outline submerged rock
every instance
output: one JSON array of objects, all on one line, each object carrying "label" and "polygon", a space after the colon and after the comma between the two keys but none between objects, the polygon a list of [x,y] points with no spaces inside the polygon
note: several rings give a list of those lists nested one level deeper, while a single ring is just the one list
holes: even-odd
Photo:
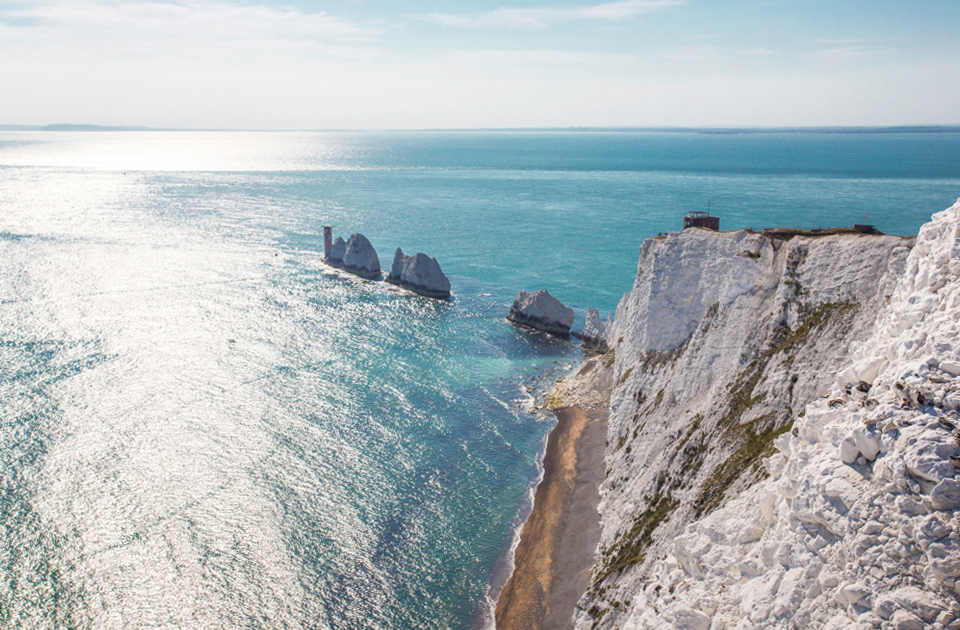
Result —
[{"label": "submerged rock", "polygon": [[[375,279],[379,277],[381,272],[379,260],[375,250],[367,238],[360,233],[352,235],[346,243],[346,252],[343,258],[343,267],[346,271],[367,279]],[[341,240],[340,238],[331,250],[331,255]]]},{"label": "submerged rock", "polygon": [[342,237],[338,237],[326,257],[326,262],[334,266],[342,267],[344,263],[344,258],[346,253],[347,245]]},{"label": "submerged rock", "polygon": [[574,319],[573,310],[565,306],[545,290],[540,290],[533,293],[520,291],[513,304],[508,315],[507,319],[518,324],[529,326],[545,332],[564,336],[568,335]]},{"label": "submerged rock", "polygon": [[608,348],[607,344],[606,335],[608,324],[612,321],[609,315],[606,323],[600,320],[599,313],[595,307],[589,307],[587,315],[582,337],[582,345],[588,348],[594,349],[600,352],[606,352]]},{"label": "submerged rock", "polygon": [[414,256],[405,256],[401,249],[397,247],[391,271],[385,280],[424,296],[439,299],[447,299],[450,295],[450,282],[443,273],[437,261],[423,253],[418,253]]}]

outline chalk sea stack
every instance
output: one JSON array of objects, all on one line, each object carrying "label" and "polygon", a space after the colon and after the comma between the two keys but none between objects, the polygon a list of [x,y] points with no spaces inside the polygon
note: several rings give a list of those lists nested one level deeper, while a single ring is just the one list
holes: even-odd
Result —
[{"label": "chalk sea stack", "polygon": [[343,267],[347,245],[342,237],[338,237],[326,257],[326,262],[331,265],[339,267]]},{"label": "chalk sea stack", "polygon": [[612,321],[609,315],[606,323],[600,319],[598,310],[593,307],[589,307],[582,336],[582,345],[587,348],[595,350],[602,353],[607,351],[608,347],[606,337],[606,332]]},{"label": "chalk sea stack", "polygon": [[533,293],[522,291],[517,295],[507,317],[510,321],[556,335],[567,336],[574,319],[573,310],[565,306],[545,290],[540,290]]},{"label": "chalk sea stack", "polygon": [[405,256],[400,248],[397,248],[390,273],[387,277],[386,281],[400,286],[423,296],[439,299],[447,299],[450,295],[450,282],[443,273],[437,261],[423,253],[418,253],[414,256]]},{"label": "chalk sea stack", "polygon": [[[375,250],[370,242],[364,235],[358,233],[352,235],[346,243],[346,250],[343,260],[343,269],[358,276],[368,279],[375,279],[379,278],[381,271],[379,260]],[[331,251],[331,255],[340,242],[339,238]]]}]

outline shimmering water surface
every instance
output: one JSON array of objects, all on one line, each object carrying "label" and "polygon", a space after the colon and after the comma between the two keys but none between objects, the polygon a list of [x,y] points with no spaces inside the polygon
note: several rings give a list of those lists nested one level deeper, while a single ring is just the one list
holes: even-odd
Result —
[{"label": "shimmering water surface", "polygon": [[[560,374],[581,356],[576,345],[515,329],[502,320],[517,290],[544,288],[576,309],[578,328],[589,305],[608,313],[631,284],[641,239],[678,227],[684,211],[712,208],[724,229],[786,225],[812,228],[868,222],[889,233],[910,233],[960,195],[960,134],[344,133],[86,133],[0,132],[0,609],[0,627],[42,628],[469,628],[488,623],[492,592],[509,569],[508,550],[538,472],[537,455],[551,422],[526,411],[526,391],[546,373]],[[388,267],[395,247],[436,255],[452,282],[455,298],[447,304],[392,292],[382,284],[327,275],[318,261],[323,223],[339,234],[366,233]]]}]

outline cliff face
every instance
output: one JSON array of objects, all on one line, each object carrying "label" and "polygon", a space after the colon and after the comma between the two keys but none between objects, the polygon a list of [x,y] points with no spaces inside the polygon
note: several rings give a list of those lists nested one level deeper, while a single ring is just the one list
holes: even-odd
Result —
[{"label": "cliff face", "polygon": [[622,299],[607,340],[615,354],[607,453],[607,475],[601,490],[602,534],[593,588],[581,598],[574,620],[577,628],[921,627],[952,622],[960,613],[955,586],[960,570],[957,542],[959,494],[950,457],[959,448],[952,433],[960,403],[960,244],[960,202],[925,226],[911,252],[913,239],[849,234],[776,240],[750,232],[718,233],[695,229],[644,242],[633,289]]}]

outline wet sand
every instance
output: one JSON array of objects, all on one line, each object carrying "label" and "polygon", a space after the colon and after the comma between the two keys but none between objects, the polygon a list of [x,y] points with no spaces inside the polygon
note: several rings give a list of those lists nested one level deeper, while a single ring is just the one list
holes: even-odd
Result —
[{"label": "wet sand", "polygon": [[590,571],[594,562],[594,552],[601,535],[598,510],[599,488],[604,476],[604,457],[608,412],[604,409],[585,410],[577,405],[556,409],[558,424],[549,435],[544,460],[544,476],[536,491],[533,511],[524,527],[515,555],[515,570],[498,598],[495,616],[497,630],[549,630],[572,627],[572,615],[577,601],[590,585]]}]

